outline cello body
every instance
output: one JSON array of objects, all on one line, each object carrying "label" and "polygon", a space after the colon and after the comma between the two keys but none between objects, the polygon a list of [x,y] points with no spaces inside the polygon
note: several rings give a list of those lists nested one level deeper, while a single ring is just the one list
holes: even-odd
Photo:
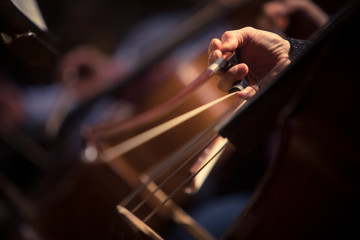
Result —
[{"label": "cello body", "polygon": [[[246,133],[246,129],[253,129],[260,125],[258,132],[264,134],[276,129],[281,135],[276,155],[258,185],[248,205],[229,229],[223,239],[338,239],[357,238],[359,234],[357,228],[359,221],[359,182],[360,159],[358,151],[360,145],[359,134],[359,110],[360,102],[357,96],[360,86],[358,79],[359,72],[356,61],[360,49],[356,39],[356,26],[360,22],[359,3],[353,0],[321,34],[309,49],[282,74],[266,91],[255,98],[241,113],[220,130],[223,135],[230,138],[239,148],[243,146],[250,147],[258,141],[261,135],[254,135],[253,139],[244,144],[241,139],[242,134],[247,134],[247,141],[252,133]],[[269,106],[269,118],[261,118],[266,101],[279,106]],[[252,127],[230,132],[229,129],[234,129],[244,122],[252,123]],[[253,119],[267,119],[260,124]]]}]

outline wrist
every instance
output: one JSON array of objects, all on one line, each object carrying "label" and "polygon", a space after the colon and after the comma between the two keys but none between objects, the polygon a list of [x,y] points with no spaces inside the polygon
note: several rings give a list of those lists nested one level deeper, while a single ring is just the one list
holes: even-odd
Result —
[{"label": "wrist", "polygon": [[304,52],[311,43],[312,42],[307,40],[303,40],[292,38],[286,38],[287,42],[288,40],[290,44],[289,57],[289,58],[292,62],[294,60]]}]

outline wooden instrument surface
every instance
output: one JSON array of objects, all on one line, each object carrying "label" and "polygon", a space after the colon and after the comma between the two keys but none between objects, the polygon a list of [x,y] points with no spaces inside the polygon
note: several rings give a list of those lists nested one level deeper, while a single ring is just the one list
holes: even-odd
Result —
[{"label": "wooden instrument surface", "polygon": [[[333,30],[326,33],[305,56],[291,67],[271,86],[252,100],[228,124],[219,127],[221,134],[229,139],[246,155],[275,129],[281,132],[281,139],[275,160],[270,165],[255,191],[249,204],[226,234],[223,239],[315,239],[336,236],[341,237],[356,233],[354,217],[358,212],[359,189],[357,173],[359,169],[358,145],[359,100],[356,96],[360,86],[356,79],[357,74],[356,57],[350,54],[359,52],[356,36],[351,35],[359,22],[358,3]],[[102,163],[91,164],[79,162],[71,167],[72,172],[60,188],[48,197],[55,197],[47,201],[39,201],[43,204],[38,215],[31,219],[31,223],[42,236],[53,239],[109,239],[120,236],[120,239],[135,239],[134,232],[123,222],[116,211],[116,206],[142,182],[141,176],[153,170],[168,156],[202,130],[205,125],[212,123],[218,114],[230,105],[227,101],[190,122],[115,160],[112,164]],[[182,75],[174,74],[151,93],[138,107],[139,112],[144,111],[172,96],[186,85]],[[146,126],[150,127],[224,95],[216,90],[214,78],[209,83],[193,95],[180,107],[166,116]],[[194,62],[179,65],[179,73],[194,72],[190,79],[207,67],[207,55],[204,51]],[[168,215],[172,215],[165,210],[146,223],[156,231],[161,232],[169,226]],[[101,139],[100,147],[107,147],[145,130],[141,128],[107,138]],[[183,182],[189,174],[190,163],[176,180],[161,190],[167,193]],[[171,200],[180,205],[192,204],[187,197],[175,195]],[[150,202],[140,214],[144,216],[154,208]],[[245,136],[256,135],[251,141],[242,142]],[[258,120],[271,119],[265,124]],[[126,209],[122,214],[129,215]],[[140,238],[149,237],[135,235]],[[141,201],[141,196],[135,200]],[[274,105],[268,106],[273,101]]]}]

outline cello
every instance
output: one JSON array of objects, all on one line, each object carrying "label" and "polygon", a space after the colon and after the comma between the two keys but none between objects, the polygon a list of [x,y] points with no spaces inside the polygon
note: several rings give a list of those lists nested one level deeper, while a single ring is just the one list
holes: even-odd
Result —
[{"label": "cello", "polygon": [[[43,216],[40,216],[34,224],[38,227],[39,231],[45,236],[54,237],[54,232],[57,238],[70,237],[66,234],[70,234],[73,237],[90,237],[97,238],[101,232],[109,227],[109,217],[113,212],[109,207],[115,204],[128,190],[129,186],[123,186],[122,180],[117,179],[113,171],[109,170],[107,166],[93,164],[91,166],[81,163],[75,165],[73,169],[82,168],[77,174],[70,176],[65,183],[65,193],[64,195],[59,197],[56,201],[44,206]],[[109,191],[103,192],[106,188],[102,186],[114,187],[120,191]],[[94,209],[99,209],[95,212],[89,211],[83,211],[80,209]],[[58,233],[57,226],[61,226],[65,230]],[[71,213],[74,218],[68,219],[67,211]],[[103,178],[101,176],[100,171],[105,171]],[[93,223],[98,227],[87,227],[92,225]],[[102,179],[99,182],[93,178]],[[81,204],[82,208],[78,208],[78,204]],[[90,218],[94,218],[89,224]],[[42,220],[47,218],[52,220]],[[80,220],[76,217],[80,216]],[[72,124],[67,125],[71,127]],[[96,207],[92,205],[93,202]],[[102,194],[96,194],[100,192]],[[85,167],[81,165],[86,165]]]},{"label": "cello", "polygon": [[[323,31],[304,55],[296,61],[264,91],[253,99],[253,107],[245,108],[225,126],[220,131],[231,139],[238,146],[248,146],[257,142],[255,138],[244,143],[238,136],[251,134],[244,128],[237,128],[238,132],[234,134],[229,130],[241,122],[248,125],[252,122],[249,116],[260,117],[265,115],[273,121],[260,123],[255,131],[266,133],[275,126],[281,131],[281,139],[275,159],[262,179],[249,204],[223,239],[340,239],[358,236],[356,228],[358,221],[356,217],[359,211],[358,203],[359,197],[359,180],[356,172],[359,168],[359,160],[357,148],[359,144],[359,129],[357,125],[359,118],[359,100],[355,97],[360,85],[357,81],[356,56],[360,51],[353,32],[359,20],[359,3],[353,0],[341,10],[333,21]],[[271,105],[266,104],[266,99],[271,99]],[[339,91],[334,89],[335,84],[339,87]]]},{"label": "cello", "polygon": [[[232,116],[229,120],[218,127],[220,134],[228,138],[239,148],[246,152],[258,143],[260,136],[265,136],[277,126],[282,134],[277,155],[252,197],[249,204],[223,239],[312,239],[337,237],[338,238],[349,237],[358,234],[356,230],[358,209],[359,191],[357,172],[359,168],[357,149],[359,145],[357,122],[359,114],[356,93],[360,84],[354,80],[357,75],[355,56],[348,55],[352,50],[357,54],[359,49],[352,32],[359,21],[359,4],[354,0],[342,10],[337,17],[314,42],[311,48],[283,72],[269,85]],[[334,92],[334,86],[352,86],[341,91]],[[265,123],[259,123],[253,119],[268,119]],[[256,136],[245,141],[240,136]],[[149,237],[154,237],[152,230],[148,230]],[[348,59],[338,63],[333,59]],[[238,126],[254,126],[251,128],[242,128]],[[120,209],[123,215],[129,214]],[[337,72],[328,71],[337,68]],[[273,105],[268,106],[269,99]],[[334,116],[334,108],[338,113]],[[133,225],[140,227],[141,223]]]},{"label": "cello", "polygon": [[[257,227],[255,227],[259,225],[257,225],[253,228],[257,229]],[[252,222],[250,221],[245,221],[248,222]],[[233,129],[234,129],[234,128],[233,127]],[[235,143],[235,140],[234,141]],[[251,229],[251,228],[250,227],[250,229]],[[249,229],[249,231],[250,231],[250,230]]]}]

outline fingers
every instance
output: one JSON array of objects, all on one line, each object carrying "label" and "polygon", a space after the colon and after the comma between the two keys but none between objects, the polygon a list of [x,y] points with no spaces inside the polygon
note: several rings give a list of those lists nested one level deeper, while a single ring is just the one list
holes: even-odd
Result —
[{"label": "fingers", "polygon": [[223,51],[221,52],[230,51],[235,51],[235,49],[242,47],[247,44],[248,40],[250,39],[249,36],[255,31],[256,31],[254,28],[250,27],[245,27],[238,30],[228,31],[227,31],[223,34],[221,40],[222,46],[221,50]]},{"label": "fingers", "polygon": [[238,49],[239,44],[237,38],[236,31],[226,31],[222,36],[221,40],[222,46],[221,50],[224,52],[229,51],[234,51],[237,47]]},{"label": "fingers", "polygon": [[212,39],[209,45],[208,51],[208,55],[209,54],[215,50],[220,50],[221,48],[222,43],[221,42],[219,39],[215,38],[213,39]]},{"label": "fingers", "polygon": [[241,91],[240,90],[237,94],[237,95],[240,99],[241,98],[249,99],[254,96],[259,89],[260,88],[256,85],[251,85],[247,87]]},{"label": "fingers", "polygon": [[[211,41],[209,45],[208,52],[209,56],[208,59],[209,63],[213,62],[217,59],[221,57],[227,52],[234,52],[237,48],[242,47],[248,43],[246,42],[250,39],[249,37],[255,29],[250,27],[246,27],[241,29],[232,31],[227,31],[222,35],[221,40],[216,38]],[[224,74],[222,76],[218,81],[217,86],[221,91],[228,92],[234,83],[242,79],[248,74],[249,70],[246,64],[242,63],[235,66],[230,69]]]},{"label": "fingers", "polygon": [[215,60],[221,57],[222,57],[221,46],[222,45],[220,40],[216,38],[212,39],[209,45],[208,52],[208,60],[209,64],[213,63]]},{"label": "fingers", "polygon": [[217,85],[217,86],[221,91],[228,92],[234,83],[240,80],[245,77],[248,73],[249,70],[247,65],[243,63],[239,64],[234,66],[230,69],[218,80]]},{"label": "fingers", "polygon": [[254,29],[250,27],[246,27],[241,29],[232,31],[227,31],[222,35],[221,40],[216,38],[212,39],[209,45],[208,52],[209,57],[208,60],[210,64],[220,57],[222,57],[224,52],[232,52],[236,50],[236,49],[245,45],[249,35],[254,31]]},{"label": "fingers", "polygon": [[247,44],[247,43],[251,38],[250,36],[254,34],[257,30],[251,27],[245,27],[240,29],[231,31],[227,31],[222,35],[221,40],[220,40],[216,38],[212,39],[209,45],[208,52],[209,55],[219,54],[218,49],[221,53],[228,52],[232,52],[236,49],[240,47],[242,47]]}]

